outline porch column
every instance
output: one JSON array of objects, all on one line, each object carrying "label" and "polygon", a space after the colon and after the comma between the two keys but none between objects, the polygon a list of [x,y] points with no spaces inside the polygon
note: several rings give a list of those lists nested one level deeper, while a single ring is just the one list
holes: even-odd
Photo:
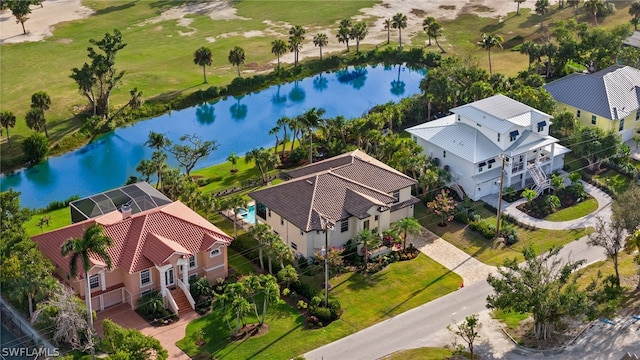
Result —
[{"label": "porch column", "polygon": [[188,278],[189,280],[188,274],[189,268],[189,264],[187,261],[187,264],[183,265],[182,280],[184,284],[185,284],[188,288],[189,284]]},{"label": "porch column", "polygon": [[525,152],[523,155],[523,171],[521,183],[520,188],[524,188],[525,187],[528,170],[527,171],[528,163],[528,152]]},{"label": "porch column", "polygon": [[554,153],[555,155],[555,143],[552,143],[551,146],[551,155],[550,153],[551,160],[551,164],[550,173],[553,172],[554,168],[555,158]]},{"label": "porch column", "polygon": [[164,296],[166,289],[166,281],[165,277],[166,275],[167,267],[156,267],[160,274],[160,276],[161,294]]},{"label": "porch column", "polygon": [[104,308],[103,295],[100,295],[99,297],[100,309],[101,311],[105,309]]},{"label": "porch column", "polygon": [[99,274],[100,274],[100,278],[101,290],[104,291],[106,290],[106,280],[105,271],[106,270],[102,269]]}]

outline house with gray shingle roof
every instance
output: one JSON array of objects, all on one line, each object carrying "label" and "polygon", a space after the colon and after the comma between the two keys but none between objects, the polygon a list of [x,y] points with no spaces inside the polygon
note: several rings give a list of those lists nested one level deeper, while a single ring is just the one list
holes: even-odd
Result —
[{"label": "house with gray shingle roof", "polygon": [[289,171],[285,174],[289,179],[283,183],[250,193],[249,196],[256,201],[256,219],[267,224],[299,255],[309,257],[319,252],[325,245],[325,229],[333,227],[327,234],[329,246],[344,246],[348,240],[354,238],[362,229],[371,229],[380,234],[390,227],[391,223],[400,219],[413,216],[413,205],[420,200],[411,195],[411,189],[417,182],[411,178],[359,150],[355,150],[332,158]]},{"label": "house with gray shingle roof", "polygon": [[557,103],[558,110],[566,110],[574,113],[579,122],[585,126],[597,126],[606,131],[612,131],[621,135],[624,141],[632,139],[635,133],[640,130],[640,70],[627,66],[615,65],[592,74],[578,73],[572,74],[544,85],[545,89],[551,94]]},{"label": "house with gray shingle roof", "polygon": [[498,193],[502,166],[502,158],[504,158],[504,172],[503,187],[523,188],[529,182],[533,181],[540,191],[549,186],[547,177],[552,171],[563,168],[564,156],[569,150],[558,143],[558,140],[548,135],[551,116],[503,95],[497,95],[451,109],[451,115],[406,129],[422,148],[425,155],[436,160],[439,165],[449,170],[453,179],[452,187],[461,188],[466,195],[474,201],[488,195]]},{"label": "house with gray shingle roof", "polygon": [[194,306],[189,290],[189,280],[195,277],[206,277],[211,281],[228,276],[227,247],[233,239],[180,201],[161,204],[152,208],[136,212],[124,207],[51,231],[33,237],[41,252],[55,264],[55,275],[74,290],[81,297],[85,297],[85,286],[81,274],[76,278],[70,277],[70,257],[63,257],[60,251],[61,245],[68,239],[81,238],[88,227],[95,224],[103,228],[104,234],[113,240],[113,245],[106,249],[114,265],[110,271],[98,256],[89,256],[92,266],[88,273],[92,300],[92,308],[98,311],[117,304],[128,303],[133,307],[141,296],[147,292],[157,290],[164,296],[171,310],[182,313],[193,310]]}]

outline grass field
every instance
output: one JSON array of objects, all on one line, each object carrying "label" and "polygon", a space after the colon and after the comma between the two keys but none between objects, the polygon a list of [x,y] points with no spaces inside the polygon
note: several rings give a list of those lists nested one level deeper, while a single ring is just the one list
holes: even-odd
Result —
[{"label": "grass field", "polygon": [[[521,251],[528,246],[532,246],[538,253],[548,251],[551,247],[566,244],[590,233],[593,230],[555,230],[539,229],[533,230],[517,228],[519,240],[515,245],[505,246],[483,238],[478,234],[470,230],[466,225],[453,221],[448,223],[446,227],[438,227],[439,218],[429,212],[424,204],[415,204],[415,216],[421,224],[447,241],[484,263],[490,265],[502,265],[504,260],[516,257],[520,261],[524,260]],[[476,202],[472,206],[481,218],[496,222],[496,215],[481,206],[482,202]]]},{"label": "grass field", "polygon": [[[236,75],[235,70],[227,61],[228,50],[237,45],[246,50],[245,76],[250,76],[249,71],[272,69],[274,57],[270,50],[270,42],[277,38],[286,39],[290,25],[302,25],[308,29],[307,36],[312,37],[316,29],[335,27],[339,20],[361,14],[359,10],[379,2],[375,0],[341,1],[287,1],[285,6],[275,6],[273,1],[234,1],[233,5],[239,18],[216,21],[207,16],[193,13],[186,17],[193,22],[186,27],[175,20],[160,20],[157,15],[177,3],[173,2],[127,1],[86,1],[82,4],[96,11],[90,18],[56,25],[52,36],[43,41],[2,45],[2,60],[0,64],[3,80],[0,84],[0,109],[14,111],[18,120],[15,128],[11,129],[13,147],[4,142],[1,146],[3,157],[10,160],[21,153],[20,142],[31,133],[24,121],[24,115],[29,107],[31,95],[37,91],[45,91],[52,96],[51,109],[46,113],[51,145],[63,143],[62,149],[78,146],[89,139],[83,136],[72,136],[82,126],[77,112],[87,104],[69,77],[72,67],[81,67],[87,60],[86,51],[90,39],[99,39],[107,32],[119,29],[128,45],[117,55],[116,68],[125,72],[122,84],[112,94],[112,107],[117,108],[128,101],[128,91],[135,86],[142,91],[146,99],[186,94],[215,85],[227,85]],[[484,18],[469,14],[452,21],[443,22],[443,35],[440,40],[448,55],[475,56],[482,66],[488,66],[486,53],[475,45],[483,32],[501,34],[505,39],[504,50],[493,50],[492,55],[493,71],[513,75],[526,68],[526,56],[510,50],[521,41],[532,40],[545,36],[539,17],[524,8],[520,16],[511,13],[502,19]],[[202,69],[193,64],[193,51],[202,46],[211,47],[213,54],[213,66],[207,69],[209,84],[202,84]],[[600,25],[608,27],[629,22],[627,10],[631,0],[616,1],[618,12],[602,21]],[[572,10],[568,7],[562,10],[555,9],[544,18],[546,24],[573,16]],[[423,46],[426,37],[421,31],[414,34],[405,34],[406,41],[416,46]],[[590,21],[586,15],[581,14],[577,20]],[[179,33],[194,30],[193,34],[186,36]],[[159,22],[144,22],[151,19]]]},{"label": "grass field", "polygon": [[449,359],[453,356],[453,352],[451,350],[444,348],[417,348],[419,349],[414,349],[399,351],[390,355],[386,356],[381,359],[385,360],[444,360]]},{"label": "grass field", "polygon": [[[393,263],[388,268],[375,274],[366,276],[353,273],[345,274],[332,279],[331,296],[337,298],[345,311],[340,319],[321,329],[310,330],[304,329],[302,316],[287,304],[281,304],[269,310],[266,323],[269,327],[267,334],[237,343],[228,341],[230,332],[217,310],[188,324],[185,338],[178,342],[178,346],[191,356],[201,351],[205,351],[219,358],[232,358],[245,359],[254,358],[277,359],[287,359],[343,337],[451,292],[458,288],[461,278],[424,255],[420,255],[415,260]],[[194,343],[195,334],[200,328],[204,331],[209,342],[199,349]],[[368,305],[360,306],[365,299]]]},{"label": "grass field", "polygon": [[598,204],[597,200],[591,198],[570,207],[562,209],[551,214],[543,219],[549,221],[554,221],[558,222],[572,220],[585,216],[593,212],[598,209]]}]

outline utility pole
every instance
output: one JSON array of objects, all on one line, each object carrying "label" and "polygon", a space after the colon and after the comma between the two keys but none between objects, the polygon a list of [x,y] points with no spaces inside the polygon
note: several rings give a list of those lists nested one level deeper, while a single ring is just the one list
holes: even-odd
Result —
[{"label": "utility pole", "polygon": [[502,213],[501,209],[503,192],[504,169],[505,161],[505,156],[504,154],[500,154],[499,156],[502,162],[501,165],[501,172],[499,188],[499,195],[497,213],[496,236],[497,237],[499,237],[500,233],[501,217]]}]

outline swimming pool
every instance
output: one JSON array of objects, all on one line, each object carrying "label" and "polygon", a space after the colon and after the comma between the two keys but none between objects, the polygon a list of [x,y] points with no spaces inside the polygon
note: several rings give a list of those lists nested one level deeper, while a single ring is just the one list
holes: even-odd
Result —
[{"label": "swimming pool", "polygon": [[250,223],[253,224],[255,224],[255,205],[251,205],[247,207],[247,212],[240,215]]}]

